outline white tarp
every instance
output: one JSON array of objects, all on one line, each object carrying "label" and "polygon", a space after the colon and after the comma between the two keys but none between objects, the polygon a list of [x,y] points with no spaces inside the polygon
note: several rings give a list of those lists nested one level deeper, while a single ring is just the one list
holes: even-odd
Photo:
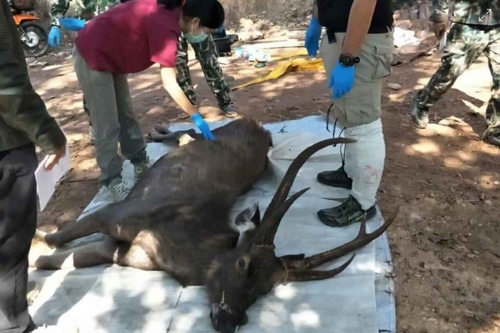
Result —
[{"label": "white tarp", "polygon": [[[174,280],[162,272],[148,272],[116,266],[106,267],[101,266],[70,271],[32,271],[29,278],[44,286],[30,309],[36,322],[54,323],[59,321],[77,323],[81,333],[103,333],[214,332],[210,324],[208,300],[202,287],[183,288]],[[330,280],[313,282],[291,283],[277,288],[249,309],[249,324],[241,328],[238,332],[307,332],[364,333],[395,332],[396,325],[391,260],[386,234],[360,250],[350,267],[340,275]],[[333,228],[323,225],[316,216],[317,210],[340,204],[327,198],[346,198],[348,191],[320,185],[315,179],[318,172],[338,168],[341,160],[338,146],[326,148],[313,156],[301,170],[291,192],[307,187],[312,188],[295,203],[283,219],[276,238],[277,255],[303,253],[309,255],[326,250],[350,241],[357,235],[359,224],[341,228]],[[269,152],[272,168],[235,207],[235,211],[243,208],[251,202],[258,200],[261,211],[265,210],[289,164],[303,149],[313,143],[333,136],[325,128],[325,122],[323,116],[312,116],[298,120],[264,125],[273,133],[274,148]],[[106,189],[102,188],[81,216],[110,202]],[[148,144],[148,152],[154,161],[172,148],[162,143]],[[380,213],[367,225],[371,232],[383,223]],[[132,179],[132,166],[126,161],[123,174],[125,178]],[[191,124],[174,124],[169,129],[176,130],[190,128]],[[345,261],[348,256],[321,268],[335,267]],[[210,124],[214,128],[226,122]]]}]

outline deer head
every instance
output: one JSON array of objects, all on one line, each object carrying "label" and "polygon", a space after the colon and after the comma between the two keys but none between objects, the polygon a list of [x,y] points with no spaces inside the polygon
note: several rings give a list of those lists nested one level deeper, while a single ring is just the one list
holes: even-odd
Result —
[{"label": "deer head", "polygon": [[[289,193],[299,169],[316,151],[331,145],[356,142],[345,138],[336,138],[322,141],[310,146],[297,156],[290,166],[263,217],[260,222],[260,215],[257,210],[252,219],[256,227],[246,230],[236,248],[214,262],[207,277],[207,288],[211,305],[210,317],[215,330],[225,333],[234,333],[238,327],[246,324],[248,320],[246,311],[259,297],[267,294],[277,285],[291,281],[305,281],[320,280],[330,278],[342,272],[354,260],[354,254],[349,260],[339,267],[331,270],[314,270],[319,266],[349,253],[366,245],[383,233],[396,217],[398,211],[382,226],[371,234],[366,234],[366,221],[362,222],[358,236],[350,242],[334,249],[317,254],[307,258],[302,254],[277,257],[275,253],[274,239],[280,223],[284,215],[293,203],[297,199],[306,192],[308,188],[298,192],[288,198]],[[244,215],[249,216],[247,211]]]}]

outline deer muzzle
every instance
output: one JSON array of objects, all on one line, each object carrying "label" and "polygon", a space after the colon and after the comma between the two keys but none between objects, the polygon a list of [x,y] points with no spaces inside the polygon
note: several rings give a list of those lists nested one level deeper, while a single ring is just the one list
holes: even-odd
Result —
[{"label": "deer muzzle", "polygon": [[231,309],[227,308],[223,308],[217,303],[213,303],[211,306],[211,311],[210,316],[213,328],[217,331],[223,333],[235,333],[239,327],[245,325],[248,321],[248,317],[245,311],[238,311]]}]

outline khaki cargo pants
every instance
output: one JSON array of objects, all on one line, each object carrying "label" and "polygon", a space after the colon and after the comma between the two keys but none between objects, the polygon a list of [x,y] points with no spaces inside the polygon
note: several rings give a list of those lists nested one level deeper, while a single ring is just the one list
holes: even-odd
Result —
[{"label": "khaki cargo pants", "polygon": [[[332,116],[337,119],[340,126],[345,129],[344,136],[357,141],[346,145],[345,152],[345,172],[353,180],[351,194],[360,204],[363,209],[367,210],[376,203],[376,196],[383,172],[385,160],[385,143],[382,130],[381,115],[381,102],[382,80],[391,74],[392,53],[394,48],[394,41],[392,32],[381,34],[368,34],[365,38],[360,54],[360,63],[355,65],[355,77],[352,90],[339,99],[334,100],[335,108]],[[329,43],[326,35],[321,46],[321,51],[326,72],[329,77],[339,58],[345,33],[335,33],[337,43]]]},{"label": "khaki cargo pants", "polygon": [[[381,117],[381,101],[382,79],[388,76],[392,73],[391,64],[393,56],[394,44],[394,39],[392,31],[381,34],[368,34],[365,38],[365,40],[359,55],[360,63],[355,65],[355,77],[354,84],[351,91],[346,94],[341,98],[334,101],[334,118],[337,118],[340,125],[347,128],[371,123]],[[320,49],[326,72],[328,79],[338,61],[342,47],[345,33],[335,33],[336,42],[329,43],[328,36],[324,36]]]}]

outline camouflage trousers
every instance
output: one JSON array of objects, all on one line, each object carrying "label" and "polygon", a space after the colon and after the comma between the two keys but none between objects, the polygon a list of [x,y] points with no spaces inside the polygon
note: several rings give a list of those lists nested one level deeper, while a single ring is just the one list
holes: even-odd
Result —
[{"label": "camouflage trousers", "polygon": [[490,131],[493,129],[500,131],[500,26],[493,27],[468,25],[464,24],[454,24],[451,27],[447,37],[447,43],[444,49],[449,52],[441,59],[442,63],[437,71],[432,77],[425,87],[417,95],[417,102],[420,109],[427,110],[435,104],[452,86],[458,77],[483,53],[487,56],[490,71],[493,83],[490,98],[486,112],[486,121]]},{"label": "camouflage trousers", "polygon": [[[218,102],[219,107],[224,110],[228,106],[232,104],[229,94],[230,90],[223,76],[222,70],[218,62],[217,49],[212,36],[209,34],[207,39],[201,43],[191,44],[194,51],[196,59],[199,61],[206,80],[210,87]],[[197,106],[196,96],[192,82],[190,71],[188,65],[188,42],[186,38],[181,35],[179,38],[176,67],[178,83],[192,104]]]}]

